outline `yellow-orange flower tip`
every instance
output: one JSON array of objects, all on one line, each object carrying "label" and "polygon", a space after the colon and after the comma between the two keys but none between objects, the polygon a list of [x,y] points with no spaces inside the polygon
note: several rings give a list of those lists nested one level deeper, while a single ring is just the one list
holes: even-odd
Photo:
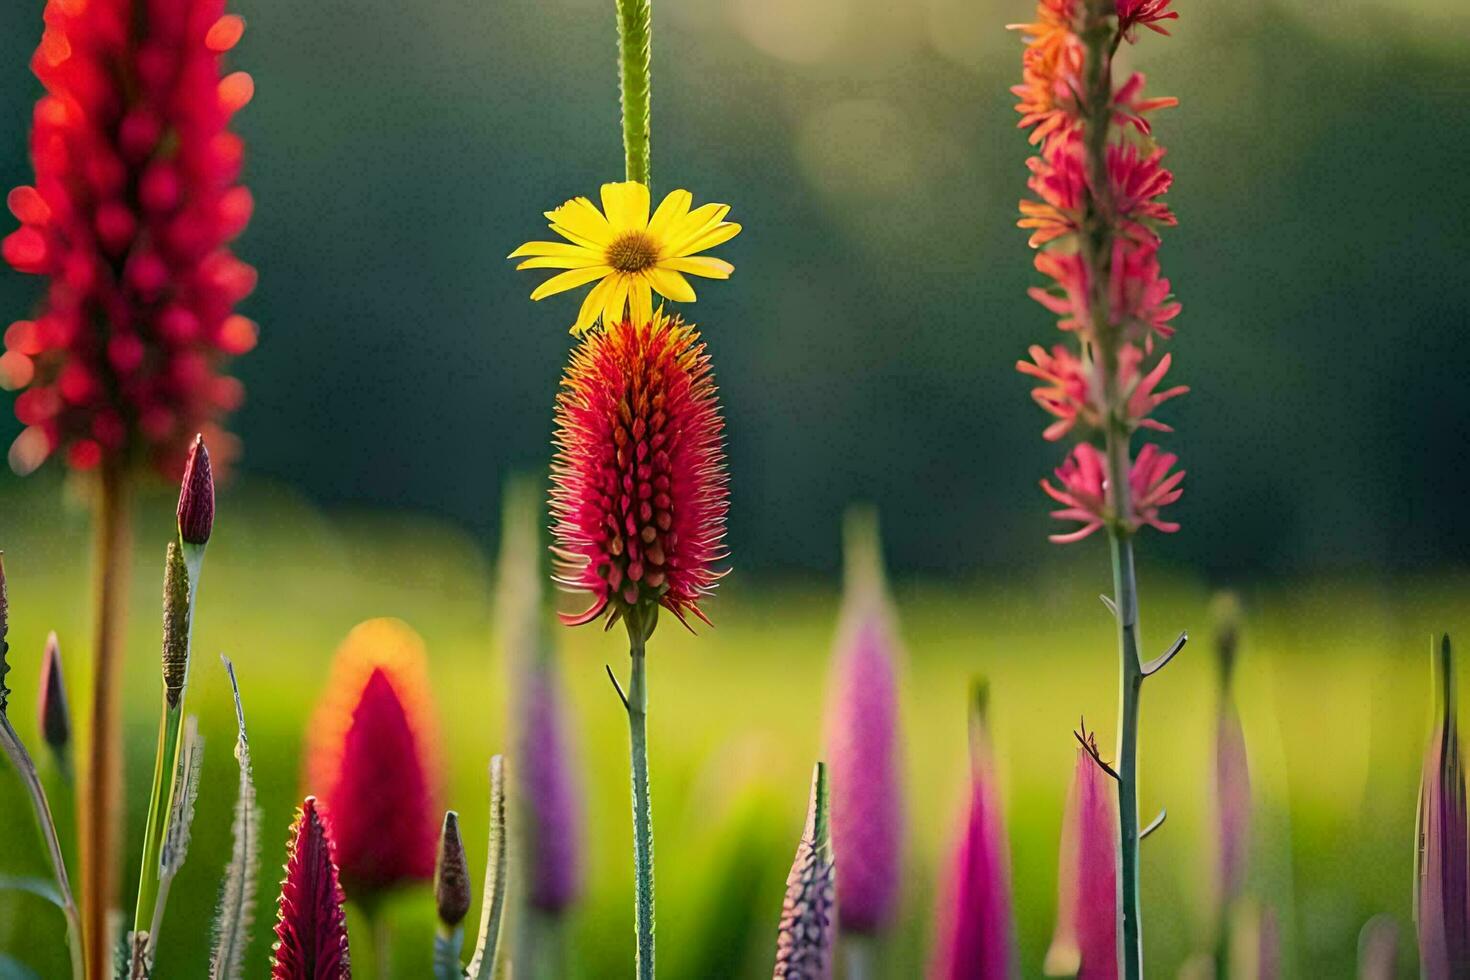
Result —
[{"label": "yellow-orange flower tip", "polygon": [[691,192],[681,189],[671,191],[651,214],[649,189],[640,182],[630,181],[602,184],[600,209],[586,197],[576,197],[546,214],[551,229],[567,241],[562,242],[530,241],[507,256],[522,259],[516,269],[562,269],[530,294],[533,301],[592,283],[570,332],[580,335],[599,321],[615,324],[626,317],[636,323],[647,323],[653,318],[653,292],[674,302],[693,302],[697,297],[686,275],[727,280],[735,268],[729,262],[699,253],[730,240],[741,231],[741,225],[726,220],[730,206],[710,203],[693,209]]}]

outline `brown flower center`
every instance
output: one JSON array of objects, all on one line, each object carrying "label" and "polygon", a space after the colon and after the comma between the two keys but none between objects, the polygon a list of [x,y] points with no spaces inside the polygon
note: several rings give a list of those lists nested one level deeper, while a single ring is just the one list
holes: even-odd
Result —
[{"label": "brown flower center", "polygon": [[608,245],[606,252],[606,263],[617,271],[628,273],[640,272],[654,265],[658,257],[657,244],[643,231],[634,230],[622,233]]}]

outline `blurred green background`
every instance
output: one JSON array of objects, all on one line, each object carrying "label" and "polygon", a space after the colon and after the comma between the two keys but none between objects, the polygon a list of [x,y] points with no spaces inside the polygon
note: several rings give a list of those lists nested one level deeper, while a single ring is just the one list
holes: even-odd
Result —
[{"label": "blurred green background", "polygon": [[[905,680],[911,871],[904,922],[884,956],[889,977],[915,977],[925,959],[936,858],[955,818],[964,770],[964,680],[978,670],[993,678],[1027,974],[1034,975],[1052,923],[1057,831],[1079,713],[1111,744],[1115,685],[1110,626],[1094,596],[1108,586],[1101,543],[1054,550],[1037,479],[1060,460],[1012,362],[1053,328],[1024,292],[1036,280],[1015,218],[1027,149],[1011,108],[1025,0],[681,0],[656,4],[653,163],[655,192],[687,185],[699,199],[731,202],[747,231],[719,251],[739,268],[685,313],[707,328],[728,417],[735,573],[711,610],[720,627],[695,640],[664,630],[653,667],[661,964],[670,977],[756,976],[768,968],[782,881],[800,827],[834,617],[839,515],[852,499],[880,505],[910,653]],[[1156,124],[1177,176],[1163,260],[1184,305],[1174,374],[1195,391],[1166,410],[1188,475],[1179,534],[1143,540],[1144,626],[1153,645],[1204,623],[1211,588],[1241,587],[1250,613],[1240,690],[1259,810],[1253,889],[1278,907],[1292,971],[1349,976],[1358,928],[1374,912],[1393,912],[1408,935],[1415,784],[1428,688],[1424,657],[1430,630],[1464,628],[1470,521],[1463,506],[1470,399],[1462,379],[1470,350],[1470,52],[1460,0],[1185,3],[1172,41],[1148,37],[1125,57],[1183,103]],[[504,254],[545,230],[539,212],[621,174],[611,4],[601,1],[237,0],[250,27],[232,62],[255,74],[257,99],[239,118],[258,211],[238,250],[262,275],[244,311],[262,323],[261,346],[236,364],[250,398],[232,424],[246,446],[202,588],[192,702],[210,745],[195,846],[170,908],[163,977],[200,974],[236,779],[220,648],[239,663],[268,830],[261,899],[267,906],[298,783],[300,734],[338,640],[360,618],[402,615],[427,638],[445,727],[446,802],[464,812],[474,870],[482,868],[486,758],[504,744],[504,667],[493,654],[489,562],[505,474],[543,468],[573,299],[526,301],[536,277],[512,272]],[[1207,644],[1196,645],[1149,692],[1144,711],[1144,810],[1169,805],[1169,824],[1144,848],[1149,972],[1168,977],[1209,936],[1204,904],[1211,676]],[[44,632],[59,629],[77,699],[89,636],[86,515],[55,473],[0,479],[0,538],[12,579],[15,713],[24,734]],[[614,640],[590,630],[562,633],[589,794],[592,888],[574,924],[584,976],[621,976],[631,947],[625,732],[600,668],[623,655]],[[171,500],[142,500],[129,655],[128,748],[134,803],[144,794],[156,719],[157,584]],[[40,0],[0,6],[0,185],[26,182],[25,133],[38,88],[26,65],[40,32]],[[0,947],[58,976],[58,917],[35,899],[0,896]],[[418,892],[395,906],[403,977],[419,976],[429,950],[428,896]],[[1,872],[34,862],[23,798],[0,776]],[[0,271],[0,316],[25,316],[39,283]],[[270,910],[263,906],[250,971],[264,971]],[[17,429],[5,404],[0,444]]]}]

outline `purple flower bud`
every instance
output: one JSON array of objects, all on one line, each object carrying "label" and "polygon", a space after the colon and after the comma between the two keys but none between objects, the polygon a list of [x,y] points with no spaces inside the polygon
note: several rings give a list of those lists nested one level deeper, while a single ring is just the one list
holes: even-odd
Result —
[{"label": "purple flower bud", "polygon": [[71,728],[68,703],[64,687],[58,638],[54,631],[48,635],[43,656],[38,702],[38,718],[43,741],[56,753],[64,752],[70,740]]},{"label": "purple flower bud", "polygon": [[844,930],[867,935],[881,931],[891,920],[900,896],[903,830],[902,791],[900,773],[896,662],[900,652],[884,578],[875,516],[869,513],[849,515],[846,529],[847,563],[844,603],[834,651],[833,671],[826,720],[826,743],[831,770],[833,844],[840,859],[837,872]]},{"label": "purple flower bud", "polygon": [[1119,966],[1118,947],[1119,920],[1117,874],[1119,855],[1119,830],[1116,785],[1087,751],[1079,749],[1063,820],[1058,882],[1059,899],[1057,923],[1044,966],[1047,975],[1077,976],[1081,980],[1116,980]]},{"label": "purple flower bud", "polygon": [[977,681],[972,692],[970,793],[965,818],[952,853],[949,888],[942,893],[935,920],[940,924],[935,961],[931,969],[932,980],[1005,980],[1017,976],[1009,852],[986,715],[988,691],[984,681]]},{"label": "purple flower bud", "polygon": [[823,763],[818,762],[815,768],[806,826],[789,874],[778,935],[776,959],[773,974],[774,980],[830,980],[837,912],[836,887],[833,850],[829,832],[827,772]]},{"label": "purple flower bud", "polygon": [[208,452],[201,436],[196,434],[196,439],[189,452],[182,479],[177,511],[179,533],[183,542],[195,545],[205,545],[210,538],[215,514],[215,491]]},{"label": "purple flower bud", "polygon": [[1466,787],[1456,715],[1456,699],[1450,638],[1445,634],[1436,650],[1431,647],[1435,696],[1435,725],[1424,759],[1418,807],[1418,835],[1416,851],[1415,913],[1422,975],[1428,980],[1439,980],[1470,975],[1470,871],[1470,844],[1467,839]]},{"label": "purple flower bud", "polygon": [[437,915],[441,923],[452,929],[463,921],[471,904],[471,892],[468,868],[459,829],[457,812],[451,810],[446,812],[442,826],[434,877],[434,891]]}]

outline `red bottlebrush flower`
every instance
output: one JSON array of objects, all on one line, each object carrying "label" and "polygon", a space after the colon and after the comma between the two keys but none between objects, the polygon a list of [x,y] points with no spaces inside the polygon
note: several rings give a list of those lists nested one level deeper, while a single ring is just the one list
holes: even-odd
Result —
[{"label": "red bottlebrush flower", "polygon": [[[1054,487],[1048,479],[1041,482],[1042,489],[1064,507],[1051,513],[1056,519],[1078,521],[1083,525],[1075,531],[1051,535],[1050,540],[1057,543],[1068,543],[1085,538],[1113,519],[1107,500],[1106,464],[1102,452],[1090,443],[1079,443],[1055,473],[1061,487]],[[1131,533],[1146,525],[1167,533],[1178,531],[1179,524],[1162,520],[1158,514],[1161,508],[1178,500],[1183,495],[1179,486],[1185,471],[1169,472],[1178,458],[1175,454],[1163,452],[1156,444],[1147,444],[1141,449],[1130,470],[1131,518],[1128,528]]]},{"label": "red bottlebrush flower", "polygon": [[1160,22],[1179,18],[1178,12],[1170,9],[1172,0],[1116,0],[1116,12],[1118,17],[1120,33],[1131,42],[1136,41],[1136,27],[1143,26],[1162,35],[1168,36],[1169,32]]},{"label": "red bottlebrush flower", "polygon": [[1057,925],[1045,961],[1046,974],[1075,976],[1081,980],[1115,980],[1118,975],[1118,865],[1119,835],[1116,787],[1091,753],[1097,752],[1089,737],[1090,749],[1079,749],[1063,820],[1058,879],[1059,900]]},{"label": "red bottlebrush flower", "polygon": [[1470,974],[1470,841],[1467,826],[1466,781],[1458,725],[1452,650],[1447,634],[1431,647],[1435,706],[1434,730],[1424,756],[1418,807],[1414,907],[1422,974],[1430,980],[1447,980]]},{"label": "red bottlebrush flower", "polygon": [[73,468],[87,469],[103,461],[146,457],[171,476],[179,473],[185,436],[205,430],[218,447],[227,444],[213,423],[242,400],[240,382],[219,372],[225,360],[254,346],[255,325],[231,311],[254,287],[255,273],[227,247],[250,220],[251,193],[238,183],[243,142],[227,128],[231,117],[250,100],[254,85],[243,71],[220,78],[222,56],[239,38],[241,20],[224,12],[224,0],[87,0],[49,0],[44,13],[45,30],[31,66],[47,92],[36,105],[30,145],[36,183],[11,190],[7,203],[22,225],[0,244],[5,260],[18,270],[49,278],[39,316],[14,323],[5,331],[0,386],[26,389],[16,400],[16,415],[26,427],[11,449],[12,466],[25,473],[59,449]]},{"label": "red bottlebrush flower", "polygon": [[723,545],[728,496],[722,449],[722,426],[709,359],[694,327],[659,312],[647,325],[624,321],[587,334],[572,355],[557,401],[552,495],[557,583],[568,590],[591,593],[593,603],[581,614],[562,616],[569,626],[590,622],[606,613],[609,624],[639,605],[657,603],[687,624],[688,614],[708,622],[699,605],[724,573],[714,567],[728,555]]},{"label": "red bottlebrush flower", "polygon": [[201,434],[197,436],[189,451],[184,470],[177,509],[178,531],[183,542],[194,545],[205,545],[210,538],[215,514],[215,489],[208,452]]},{"label": "red bottlebrush flower", "polygon": [[308,796],[299,809],[292,828],[284,879],[278,901],[278,912],[272,958],[272,980],[349,980],[351,975],[344,895],[338,879],[333,842],[314,797]]},{"label": "red bottlebrush flower", "polygon": [[942,891],[936,917],[940,927],[935,959],[930,972],[931,980],[1010,980],[1018,975],[1010,881],[1010,857],[986,718],[987,694],[984,684],[978,684],[972,697],[970,793],[964,821],[954,848],[948,888]]},{"label": "red bottlebrush flower", "polygon": [[424,643],[410,627],[396,619],[373,619],[354,627],[338,649],[328,687],[308,729],[305,784],[317,789],[331,825],[343,881],[355,900],[367,900],[396,885],[433,878],[439,836],[432,750],[437,741],[429,692]]}]

